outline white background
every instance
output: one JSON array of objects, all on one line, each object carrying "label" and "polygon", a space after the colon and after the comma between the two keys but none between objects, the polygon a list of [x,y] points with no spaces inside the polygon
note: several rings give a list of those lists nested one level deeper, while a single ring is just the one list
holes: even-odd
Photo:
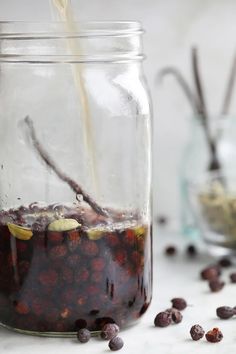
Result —
[{"label": "white background", "polygon": [[[177,218],[179,207],[177,178],[179,161],[188,133],[188,123],[191,113],[185,98],[173,78],[167,78],[162,86],[157,87],[155,80],[156,73],[166,65],[174,65],[182,70],[191,83],[190,47],[196,44],[200,50],[201,67],[204,79],[204,85],[207,95],[207,101],[212,114],[217,114],[220,109],[225,83],[230,66],[235,46],[236,30],[236,0],[127,0],[123,1],[113,0],[71,0],[78,20],[141,20],[146,31],[144,39],[145,52],[147,56],[145,64],[145,69],[152,96],[154,108],[154,174],[155,208],[159,214],[167,214],[173,219]],[[0,0],[0,20],[16,20],[45,21],[53,19],[48,0]],[[232,114],[236,109],[235,103],[232,108]]]}]

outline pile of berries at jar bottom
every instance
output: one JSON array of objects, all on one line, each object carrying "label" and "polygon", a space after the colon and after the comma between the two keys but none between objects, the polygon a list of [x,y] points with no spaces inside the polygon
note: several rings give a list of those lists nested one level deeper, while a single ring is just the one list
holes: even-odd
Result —
[{"label": "pile of berries at jar bottom", "polygon": [[99,216],[90,209],[75,205],[54,205],[44,206],[34,203],[27,207],[0,211],[0,321],[3,325],[16,329],[41,333],[55,333],[75,332],[83,326],[92,331],[100,330],[107,323],[113,322],[122,327],[132,324],[146,311],[151,300],[151,293],[152,287],[150,227],[146,224],[136,215],[109,210],[109,218]]}]

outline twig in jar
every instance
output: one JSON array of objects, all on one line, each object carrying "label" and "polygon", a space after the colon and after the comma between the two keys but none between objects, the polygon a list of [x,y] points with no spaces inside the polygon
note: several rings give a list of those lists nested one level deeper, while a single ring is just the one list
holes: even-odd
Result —
[{"label": "twig in jar", "polygon": [[46,164],[47,166],[51,168],[58,177],[63,181],[67,183],[70,187],[76,194],[77,197],[77,195],[81,195],[83,196],[83,200],[90,205],[93,210],[98,214],[106,217],[108,216],[108,212],[97,204],[76,182],[62,172],[48,154],[43,148],[38,139],[34,128],[33,122],[30,118],[29,116],[26,116],[24,120],[24,121],[27,126],[29,130],[30,136],[32,140],[34,146],[39,155]]},{"label": "twig in jar", "polygon": [[199,103],[192,91],[188,83],[185,79],[181,72],[177,69],[173,67],[170,66],[163,69],[158,73],[157,79],[160,80],[165,76],[168,75],[173,75],[176,79],[183,91],[192,108],[194,113],[197,114],[201,113],[200,112],[200,108]]},{"label": "twig in jar", "polygon": [[193,73],[196,90],[197,96],[197,100],[199,101],[200,115],[202,119],[203,126],[207,142],[210,152],[210,163],[208,167],[209,171],[213,171],[220,170],[221,168],[218,158],[217,153],[217,148],[215,140],[211,137],[209,126],[209,119],[206,106],[203,90],[200,77],[199,70],[198,60],[197,49],[198,48],[194,47],[192,49],[192,59]]},{"label": "twig in jar", "polygon": [[236,69],[236,52],[233,59],[233,61],[230,72],[229,78],[227,83],[226,90],[223,102],[221,113],[223,115],[227,115],[229,111],[231,101],[234,87],[235,83]]}]

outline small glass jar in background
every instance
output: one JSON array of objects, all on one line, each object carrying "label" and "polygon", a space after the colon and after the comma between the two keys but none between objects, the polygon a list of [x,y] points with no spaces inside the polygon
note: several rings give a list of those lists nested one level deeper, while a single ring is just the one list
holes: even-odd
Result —
[{"label": "small glass jar in background", "polygon": [[[192,126],[190,130],[189,141],[185,148],[180,167],[179,175],[181,206],[181,226],[183,234],[189,237],[193,240],[199,240],[203,233],[202,224],[196,212],[196,203],[193,204],[192,195],[194,188],[197,184],[199,189],[202,184],[198,181],[202,181],[203,185],[210,180],[214,181],[215,176],[215,172],[209,172],[210,155],[202,123],[197,117],[192,117],[191,120]],[[234,162],[236,159],[236,121],[235,116],[231,115],[232,116],[216,116],[211,121],[211,128],[214,137],[217,141],[217,153],[221,168],[219,175],[228,176],[236,175],[236,166]]]},{"label": "small glass jar in background", "polygon": [[79,24],[79,31],[65,32],[64,23],[18,23],[2,22],[0,28],[0,199],[0,320],[2,325],[26,333],[54,336],[72,335],[82,326],[94,331],[99,330],[105,323],[115,321],[120,327],[126,327],[137,322],[149,306],[152,295],[151,206],[150,200],[151,168],[150,116],[149,97],[142,65],[142,28],[138,22],[99,22]]},{"label": "small glass jar in background", "polygon": [[188,189],[190,205],[194,215],[195,215],[197,225],[209,252],[214,256],[236,255],[236,175],[217,173],[207,173],[207,174],[188,183]]}]

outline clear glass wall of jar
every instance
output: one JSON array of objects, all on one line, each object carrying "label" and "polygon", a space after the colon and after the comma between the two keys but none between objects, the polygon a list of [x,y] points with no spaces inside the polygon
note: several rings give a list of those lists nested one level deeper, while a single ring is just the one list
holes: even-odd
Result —
[{"label": "clear glass wall of jar", "polygon": [[0,145],[0,323],[13,329],[45,335],[68,335],[85,326],[92,330],[99,330],[104,323],[115,320],[122,327],[134,324],[147,309],[151,300],[152,286],[151,221],[150,194],[151,175],[150,116],[149,98],[142,66],[141,25],[135,22],[85,23],[75,25],[76,31],[65,33],[63,23],[19,23],[1,22],[0,27]]}]

